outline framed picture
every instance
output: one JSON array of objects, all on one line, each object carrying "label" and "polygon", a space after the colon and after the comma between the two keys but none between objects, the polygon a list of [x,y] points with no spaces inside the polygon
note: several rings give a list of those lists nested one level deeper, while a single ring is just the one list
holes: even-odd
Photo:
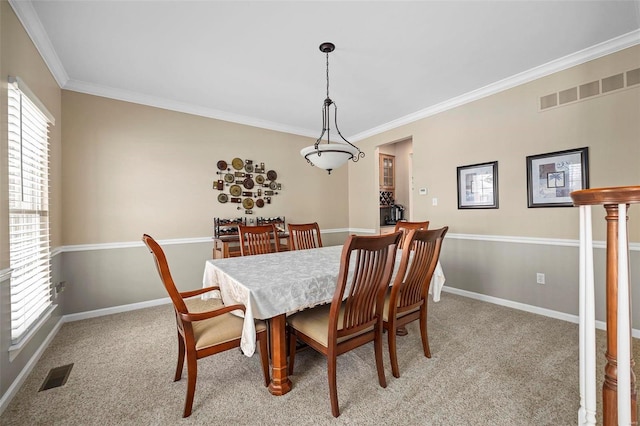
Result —
[{"label": "framed picture", "polygon": [[528,207],[569,207],[573,206],[570,193],[574,191],[589,188],[588,171],[588,147],[581,148],[536,155],[526,157],[527,179]]},{"label": "framed picture", "polygon": [[498,161],[457,167],[458,201],[458,209],[473,209],[482,208],[487,209],[498,208]]}]

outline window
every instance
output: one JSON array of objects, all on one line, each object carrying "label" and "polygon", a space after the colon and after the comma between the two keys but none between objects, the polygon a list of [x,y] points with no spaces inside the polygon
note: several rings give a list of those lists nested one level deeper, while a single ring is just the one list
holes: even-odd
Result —
[{"label": "window", "polygon": [[49,237],[49,143],[48,130],[49,124],[54,122],[53,117],[20,79],[10,77],[8,91],[8,171],[9,193],[9,242],[11,277],[10,286],[11,308],[11,337],[12,347],[21,346],[30,334],[37,326],[53,309],[51,298],[50,252]]}]

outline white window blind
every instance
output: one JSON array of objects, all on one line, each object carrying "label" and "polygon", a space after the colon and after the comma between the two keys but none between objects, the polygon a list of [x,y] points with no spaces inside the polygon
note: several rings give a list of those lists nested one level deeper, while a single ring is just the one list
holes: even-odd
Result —
[{"label": "white window blind", "polygon": [[50,253],[49,234],[49,142],[48,129],[53,120],[49,113],[28,89],[20,79],[10,77],[8,92],[8,159],[10,266],[12,270],[10,285],[11,309],[11,336],[12,344],[19,343],[43,315],[47,313],[52,304],[51,297]]}]

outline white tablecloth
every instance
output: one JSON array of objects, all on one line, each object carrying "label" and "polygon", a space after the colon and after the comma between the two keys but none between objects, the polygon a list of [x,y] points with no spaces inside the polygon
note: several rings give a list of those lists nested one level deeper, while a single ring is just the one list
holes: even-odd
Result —
[{"label": "white tablecloth", "polygon": [[[219,286],[222,299],[226,305],[242,304],[246,307],[244,324],[241,342],[241,349],[248,357],[254,353],[256,341],[254,319],[268,319],[278,315],[290,313],[332,301],[339,269],[342,246],[332,246],[317,249],[284,252],[261,255],[208,260],[205,265],[203,280],[203,287]],[[430,291],[433,295],[433,300],[438,302],[445,278],[439,261],[431,282]],[[216,297],[211,292],[203,298]],[[400,261],[400,249],[398,255],[396,266]]]}]

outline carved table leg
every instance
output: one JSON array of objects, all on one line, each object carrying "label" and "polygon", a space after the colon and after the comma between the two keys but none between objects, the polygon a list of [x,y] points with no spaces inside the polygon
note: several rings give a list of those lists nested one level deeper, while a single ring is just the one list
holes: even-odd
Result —
[{"label": "carved table leg", "polygon": [[278,316],[271,318],[269,322],[270,326],[271,342],[271,360],[272,364],[271,379],[269,386],[269,390],[271,394],[279,396],[288,393],[291,389],[291,382],[288,377],[287,364],[286,324],[286,315],[283,314]]}]

